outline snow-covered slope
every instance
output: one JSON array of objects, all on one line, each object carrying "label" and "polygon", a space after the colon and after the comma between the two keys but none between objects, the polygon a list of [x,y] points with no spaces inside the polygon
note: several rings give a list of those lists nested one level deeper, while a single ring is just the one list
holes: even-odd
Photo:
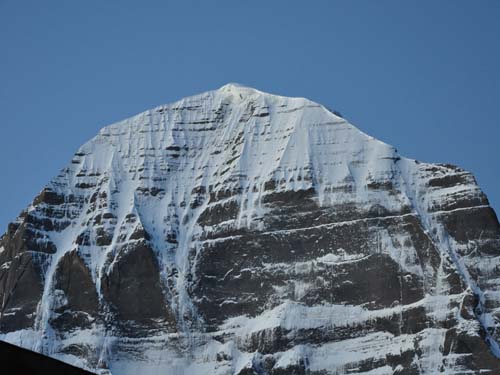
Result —
[{"label": "snow-covered slope", "polygon": [[367,135],[322,106],[306,99],[276,96],[231,83],[218,89],[156,108],[102,129],[98,135],[80,148],[68,166],[47,185],[0,239],[0,338],[99,373],[125,374],[148,373],[183,374],[431,374],[500,373],[497,327],[500,302],[500,229],[494,211],[470,174],[454,166],[421,163],[401,157],[394,148]]}]

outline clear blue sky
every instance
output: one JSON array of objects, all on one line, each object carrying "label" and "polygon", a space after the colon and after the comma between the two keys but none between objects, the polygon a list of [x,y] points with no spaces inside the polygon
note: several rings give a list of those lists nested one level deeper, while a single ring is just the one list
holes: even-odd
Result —
[{"label": "clear blue sky", "polygon": [[184,1],[36,1],[0,0],[0,160],[0,232],[69,161],[76,149],[103,126],[160,104],[218,87],[228,82],[237,82],[263,90],[290,96],[304,96],[337,110],[364,131],[396,147],[406,156],[426,161],[458,164],[474,173],[496,209],[500,209],[499,145],[500,139],[500,0],[406,1]]}]

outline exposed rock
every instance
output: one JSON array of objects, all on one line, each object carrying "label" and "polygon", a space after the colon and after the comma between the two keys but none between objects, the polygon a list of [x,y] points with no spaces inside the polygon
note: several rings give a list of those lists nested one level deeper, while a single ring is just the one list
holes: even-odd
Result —
[{"label": "exposed rock", "polygon": [[56,271],[54,289],[62,292],[63,302],[58,305],[53,311],[59,315],[51,321],[52,326],[62,332],[82,328],[89,328],[98,317],[99,307],[98,296],[89,270],[84,262],[75,250],[65,254],[59,262]]},{"label": "exposed rock", "polygon": [[0,268],[0,296],[2,296],[1,302],[0,321],[0,329],[4,332],[9,332],[21,329],[30,328],[33,324],[38,303],[42,294],[42,290],[43,286],[42,281],[43,269],[41,266],[44,259],[44,255],[40,255],[30,252],[24,252],[15,256],[11,261],[4,263],[4,266]]},{"label": "exposed rock", "polygon": [[400,156],[392,147],[362,133],[344,119],[308,99],[282,97],[231,84],[216,90],[162,106],[101,129],[98,135],[80,148],[66,168],[47,185],[0,239],[0,338],[103,374],[146,374],[150,373],[267,375],[292,374],[500,374],[499,346],[500,298],[500,229],[497,217],[471,174],[455,166],[417,162]]},{"label": "exposed rock", "polygon": [[102,281],[103,295],[115,310],[119,320],[126,324],[142,325],[155,327],[158,322],[169,324],[171,328],[175,329],[175,322],[172,312],[168,309],[161,285],[157,260],[154,253],[145,241],[141,241],[122,247],[113,261],[113,265],[108,275],[104,276]]}]

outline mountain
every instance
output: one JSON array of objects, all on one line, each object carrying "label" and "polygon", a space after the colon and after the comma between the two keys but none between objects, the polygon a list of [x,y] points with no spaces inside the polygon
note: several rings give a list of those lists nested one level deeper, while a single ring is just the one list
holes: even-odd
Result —
[{"label": "mountain", "polygon": [[78,150],[68,166],[51,181],[11,225],[0,241],[0,339],[100,374],[365,374],[500,374],[499,326],[500,304],[500,226],[493,210],[471,174],[453,165],[430,164],[404,158],[394,148],[367,135],[321,105],[306,99],[277,96],[229,83],[219,89],[161,106],[107,127]]}]

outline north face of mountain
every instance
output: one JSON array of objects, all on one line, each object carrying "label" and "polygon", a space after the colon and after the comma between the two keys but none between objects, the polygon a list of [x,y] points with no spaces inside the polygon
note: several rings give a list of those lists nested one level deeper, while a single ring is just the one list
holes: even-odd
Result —
[{"label": "north face of mountain", "polygon": [[143,373],[210,374],[489,374],[500,373],[498,320],[500,313],[500,224],[472,174],[452,165],[430,164],[404,158],[394,148],[367,135],[322,106],[306,99],[276,96],[231,83],[219,89],[156,108],[102,129],[97,136],[82,146],[65,169],[51,181],[9,227],[0,240],[0,339],[95,372],[114,375]]}]

